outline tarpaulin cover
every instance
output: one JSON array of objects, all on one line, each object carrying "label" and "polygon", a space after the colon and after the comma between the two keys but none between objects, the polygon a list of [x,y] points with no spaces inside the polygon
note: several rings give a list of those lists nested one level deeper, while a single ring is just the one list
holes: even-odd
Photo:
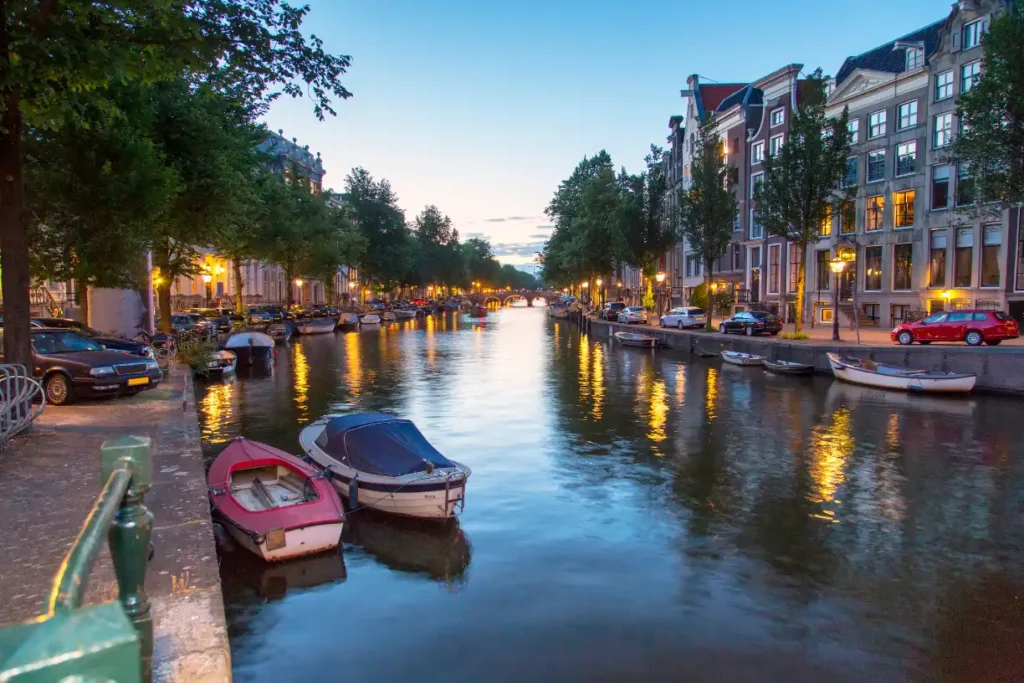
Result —
[{"label": "tarpaulin cover", "polygon": [[363,413],[333,418],[327,422],[324,433],[317,439],[318,445],[329,455],[358,470],[377,475],[394,477],[427,471],[433,468],[447,468],[456,466],[429,443],[412,422],[384,414]]}]

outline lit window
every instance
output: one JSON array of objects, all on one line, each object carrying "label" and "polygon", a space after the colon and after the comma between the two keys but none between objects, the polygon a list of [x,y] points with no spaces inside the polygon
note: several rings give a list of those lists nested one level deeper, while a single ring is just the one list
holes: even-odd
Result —
[{"label": "lit window", "polygon": [[983,228],[981,287],[999,287],[1001,282],[1000,273],[1002,233],[1000,225],[988,225]]},{"label": "lit window", "polygon": [[941,148],[949,145],[952,141],[952,113],[946,113],[935,116],[934,119],[933,144],[935,148]]},{"label": "lit window", "polygon": [[848,121],[847,128],[850,143],[853,144],[858,142],[859,136],[859,119],[853,119]]},{"label": "lit window", "polygon": [[956,230],[954,261],[954,287],[971,287],[973,272],[973,258],[974,234],[972,228],[965,228]]},{"label": "lit window", "polygon": [[884,110],[870,114],[868,119],[869,125],[869,138],[875,138],[885,135],[886,131],[886,111]]},{"label": "lit window", "polygon": [[763,161],[764,157],[764,141],[752,144],[752,163],[759,163]]},{"label": "lit window", "polygon": [[780,108],[772,111],[770,115],[770,126],[775,127],[784,124],[784,109]]},{"label": "lit window", "polygon": [[945,288],[946,276],[947,238],[945,230],[932,230],[930,237],[929,287],[938,288]]},{"label": "lit window", "polygon": [[896,175],[900,176],[914,174],[916,165],[916,141],[911,141],[897,146],[897,162]]},{"label": "lit window", "polygon": [[854,201],[844,201],[840,208],[840,234],[847,234],[854,233],[856,229],[856,210]]},{"label": "lit window", "polygon": [[962,49],[966,50],[980,45],[983,34],[988,31],[989,21],[987,17],[964,25],[962,33],[963,38],[962,43]]},{"label": "lit window", "polygon": [[821,223],[819,233],[820,236],[827,236],[831,235],[832,231],[832,213],[830,209],[828,213]]},{"label": "lit window", "polygon": [[914,210],[915,190],[907,190],[900,192],[893,192],[893,198],[894,220],[894,227],[899,228],[912,227],[914,222]]},{"label": "lit window", "polygon": [[961,66],[961,77],[960,92],[963,93],[967,92],[975,86],[981,77],[981,61],[975,61]]},{"label": "lit window", "polygon": [[918,102],[915,100],[913,101],[901,104],[898,108],[898,129],[902,130],[908,128],[916,126],[918,121]]},{"label": "lit window", "polygon": [[870,196],[866,198],[866,213],[865,222],[867,231],[881,230],[883,226],[885,203],[884,195],[878,195],[876,196]]},{"label": "lit window", "polygon": [[777,156],[783,145],[784,137],[782,134],[771,137],[769,143],[769,154],[774,157]]}]

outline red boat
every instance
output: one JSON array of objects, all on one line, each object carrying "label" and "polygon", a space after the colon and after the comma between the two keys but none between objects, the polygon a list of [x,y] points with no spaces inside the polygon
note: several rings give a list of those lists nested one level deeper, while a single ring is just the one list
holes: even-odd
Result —
[{"label": "red boat", "polygon": [[292,455],[261,443],[237,438],[215,459],[208,472],[208,484],[213,508],[225,522],[226,529],[239,544],[267,561],[279,561],[329,550],[338,547],[344,522],[344,509],[336,491],[327,479],[315,468]]}]

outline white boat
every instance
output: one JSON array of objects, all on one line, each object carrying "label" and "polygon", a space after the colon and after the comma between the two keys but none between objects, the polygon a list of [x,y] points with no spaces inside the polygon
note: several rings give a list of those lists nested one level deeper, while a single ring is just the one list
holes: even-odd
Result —
[{"label": "white boat", "polygon": [[379,413],[358,413],[340,416],[327,416],[304,428],[299,437],[301,447],[311,461],[322,467],[341,495],[349,500],[350,510],[363,506],[394,514],[423,518],[444,519],[457,516],[464,508],[465,486],[471,471],[464,465],[448,459],[434,448],[410,421]]},{"label": "white boat", "polygon": [[763,363],[765,369],[772,373],[784,375],[812,375],[815,369],[814,365],[782,360],[778,360],[772,361],[764,358]]},{"label": "white boat", "polygon": [[827,356],[835,377],[840,380],[856,384],[887,389],[907,391],[943,393],[967,393],[973,389],[977,378],[975,374],[948,373],[911,369],[878,363],[872,361],[841,357],[834,353],[828,353]]},{"label": "white boat", "polygon": [[759,366],[763,365],[764,357],[757,355],[731,351],[722,351],[721,356],[724,362],[735,365],[742,366]]},{"label": "white boat", "polygon": [[251,331],[232,334],[224,344],[224,348],[234,353],[237,357],[237,364],[248,366],[267,363],[273,361],[275,343],[274,339],[268,335],[260,332]]},{"label": "white boat", "polygon": [[568,309],[564,306],[556,305],[549,308],[549,316],[558,319],[566,319],[568,316]]},{"label": "white boat", "polygon": [[371,324],[372,325],[379,324],[381,321],[381,317],[374,313],[369,313],[367,314],[363,314],[359,316],[359,323],[363,325]]},{"label": "white boat", "polygon": [[417,314],[417,310],[413,309],[394,309],[393,312],[397,320],[406,320],[415,318]]},{"label": "white boat", "polygon": [[307,335],[323,334],[333,332],[337,326],[337,321],[333,318],[320,318],[297,322],[295,327],[298,334]]},{"label": "white boat", "polygon": [[514,299],[508,304],[510,308],[524,308],[529,306],[529,302],[524,297],[519,297]]},{"label": "white boat", "polygon": [[266,328],[266,334],[276,342],[274,343],[282,344],[286,343],[291,336],[293,331],[292,327],[289,323],[283,322],[278,323],[271,323]]},{"label": "white boat", "polygon": [[211,358],[207,364],[207,373],[212,376],[226,376],[234,373],[236,369],[237,357],[232,351],[222,350],[218,350],[212,354]]},{"label": "white boat", "polygon": [[353,312],[345,312],[341,314],[339,325],[358,325],[360,321],[360,318],[358,314]]},{"label": "white boat", "polygon": [[624,332],[618,332],[613,336],[623,345],[628,346],[654,348],[657,344],[657,339],[651,336],[638,333]]},{"label": "white boat", "polygon": [[385,322],[396,322],[398,318],[394,311],[384,311],[381,316],[382,320]]}]

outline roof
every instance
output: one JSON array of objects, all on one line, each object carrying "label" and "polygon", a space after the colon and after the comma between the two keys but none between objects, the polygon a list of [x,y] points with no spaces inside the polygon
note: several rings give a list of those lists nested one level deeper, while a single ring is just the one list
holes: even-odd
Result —
[{"label": "roof", "polygon": [[934,52],[938,46],[941,38],[941,31],[947,20],[944,18],[925,27],[895,39],[859,55],[850,57],[846,59],[836,75],[835,82],[838,86],[857,69],[862,69],[892,73],[901,73],[906,70],[906,56],[904,50],[894,50],[895,42],[924,42],[926,57]]},{"label": "roof", "polygon": [[700,99],[700,103],[704,112],[713,112],[717,110],[722,102],[728,97],[739,90],[745,88],[748,84],[740,83],[728,83],[724,84],[701,84],[698,89]]},{"label": "roof", "polygon": [[722,112],[726,111],[737,104],[758,105],[762,103],[763,99],[763,93],[760,89],[755,88],[751,85],[747,85],[738,90],[722,100],[715,111]]}]

